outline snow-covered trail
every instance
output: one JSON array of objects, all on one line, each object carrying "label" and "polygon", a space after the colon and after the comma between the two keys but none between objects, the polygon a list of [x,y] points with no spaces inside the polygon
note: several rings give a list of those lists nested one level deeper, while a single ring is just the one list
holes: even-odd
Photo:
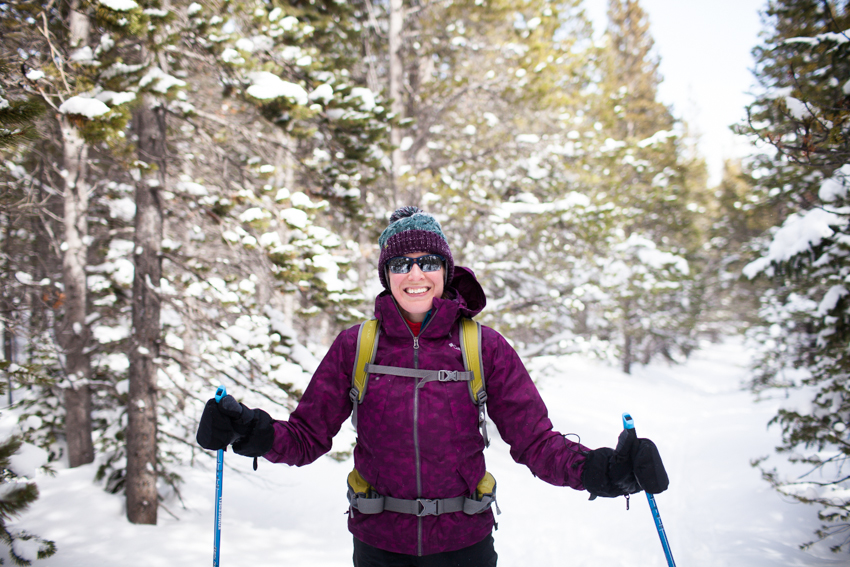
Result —
[{"label": "snow-covered trail", "polygon": [[[615,445],[624,410],[633,414],[639,436],[652,438],[658,445],[672,482],[669,490],[656,497],[677,566],[707,566],[846,565],[846,557],[807,553],[797,549],[818,524],[814,508],[792,503],[771,490],[749,460],[770,454],[778,439],[778,430],[765,428],[780,402],[775,400],[758,403],[740,387],[746,376],[746,355],[738,344],[709,345],[683,366],[652,365],[627,376],[602,364],[579,357],[541,357],[529,363],[558,431],[579,434],[583,443],[591,447]],[[93,466],[61,471],[54,477],[38,477],[41,497],[21,520],[19,526],[56,542],[60,551],[53,557],[35,564],[47,567],[64,567],[208,565],[212,562],[214,462],[182,471],[185,482],[180,499],[165,503],[173,516],[163,511],[158,526],[133,526],[125,520],[122,498],[107,494],[92,484]],[[497,477],[501,514],[495,538],[501,566],[662,566],[666,563],[645,496],[635,495],[627,512],[625,498],[588,500],[585,493],[549,486],[515,463],[491,426],[495,438],[487,454],[488,468]],[[226,454],[221,566],[341,567],[351,564],[351,540],[346,528],[345,478],[352,465],[325,458],[302,470],[261,462],[259,472],[252,472],[250,459]]]}]

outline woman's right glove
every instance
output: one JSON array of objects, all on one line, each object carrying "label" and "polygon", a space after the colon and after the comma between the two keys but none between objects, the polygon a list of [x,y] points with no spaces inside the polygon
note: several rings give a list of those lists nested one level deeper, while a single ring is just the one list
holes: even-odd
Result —
[{"label": "woman's right glove", "polygon": [[265,455],[272,447],[274,440],[273,420],[268,413],[260,409],[251,409],[238,402],[231,395],[226,395],[218,402],[213,398],[206,403],[198,428],[196,439],[201,447],[211,450],[225,449],[227,445],[232,445],[234,452],[243,456],[256,457]]},{"label": "woman's right glove", "polygon": [[591,501],[599,496],[606,497],[614,497],[636,493],[644,490],[653,494],[660,493],[667,489],[669,481],[658,451],[654,443],[648,439],[637,439],[635,429],[625,429],[619,436],[616,449],[602,448],[587,452],[584,469],[582,473],[582,482],[591,495]]}]

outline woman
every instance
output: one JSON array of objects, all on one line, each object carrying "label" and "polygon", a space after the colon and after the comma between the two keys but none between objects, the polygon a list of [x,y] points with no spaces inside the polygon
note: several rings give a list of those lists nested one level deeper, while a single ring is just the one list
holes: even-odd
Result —
[{"label": "woman", "polygon": [[[357,441],[354,451],[355,470],[349,478],[349,528],[354,537],[354,566],[496,566],[492,534],[495,517],[478,487],[485,475],[484,440],[479,429],[478,407],[472,402],[467,382],[431,380],[392,374],[402,368],[435,371],[465,371],[458,322],[477,315],[487,303],[482,289],[470,270],[454,265],[451,250],[437,220],[415,207],[397,209],[380,238],[379,278],[385,289],[376,299],[375,314],[381,328],[374,364],[392,368],[370,374],[366,392],[357,408]],[[634,461],[648,482],[661,478],[666,489],[666,476],[651,442],[622,433],[617,450],[605,448],[592,451],[554,431],[542,399],[515,351],[499,333],[482,325],[480,343],[486,387],[487,412],[517,462],[527,465],[536,476],[555,485],[590,491],[591,497],[629,494],[640,491]],[[229,397],[207,403],[197,437],[203,447],[216,450],[232,442],[235,453],[298,466],[309,464],[330,450],[333,439],[359,399],[352,391],[352,374],[358,350],[358,325],[340,333],[317,369],[298,406],[287,421],[272,420],[265,411],[249,409]],[[370,498],[381,499],[377,511]]]}]

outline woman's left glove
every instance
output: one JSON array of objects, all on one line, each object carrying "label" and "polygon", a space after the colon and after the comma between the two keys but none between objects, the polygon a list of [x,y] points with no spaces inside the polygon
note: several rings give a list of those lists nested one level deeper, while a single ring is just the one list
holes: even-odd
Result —
[{"label": "woman's left glove", "polygon": [[224,449],[228,444],[232,444],[234,452],[243,456],[258,457],[266,454],[272,447],[274,440],[273,419],[262,409],[252,409],[238,402],[231,395],[226,395],[218,402],[211,398],[206,404],[200,421],[196,439],[203,448],[211,450]]},{"label": "woman's left glove", "polygon": [[625,429],[619,436],[616,449],[602,448],[588,452],[582,476],[582,482],[591,495],[591,500],[599,496],[612,497],[636,493],[642,490],[655,494],[667,489],[669,481],[656,446],[650,439],[638,439],[634,429]]}]

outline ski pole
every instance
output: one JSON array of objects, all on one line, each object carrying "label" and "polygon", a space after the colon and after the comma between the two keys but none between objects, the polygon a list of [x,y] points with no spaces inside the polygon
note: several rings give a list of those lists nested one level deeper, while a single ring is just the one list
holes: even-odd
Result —
[{"label": "ski pole", "polygon": [[[666,558],[669,567],[676,567],[665,531],[661,519],[655,499],[653,494],[645,491],[651,511],[661,542]],[[622,417],[624,429],[635,429],[633,419],[629,413],[624,413]]]},{"label": "ski pole", "polygon": [[[222,492],[223,473],[224,449],[219,449],[217,453],[216,478],[215,515],[214,550],[214,554],[213,567],[219,567],[220,563],[221,516]],[[223,385],[218,387],[215,395],[215,399],[217,403],[226,395],[226,390]]]}]

